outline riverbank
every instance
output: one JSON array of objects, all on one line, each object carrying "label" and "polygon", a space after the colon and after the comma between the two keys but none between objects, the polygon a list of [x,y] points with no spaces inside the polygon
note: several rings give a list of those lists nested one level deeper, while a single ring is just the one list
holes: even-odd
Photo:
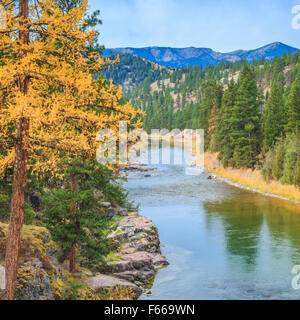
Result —
[{"label": "riverbank", "polygon": [[85,282],[96,291],[107,290],[117,287],[132,289],[137,299],[142,293],[151,294],[150,289],[154,280],[157,270],[166,266],[169,264],[167,260],[161,253],[159,235],[158,230],[151,220],[138,214],[138,212],[132,212],[127,215],[122,217],[114,217],[115,223],[112,227],[113,231],[108,237],[114,245],[114,250],[106,258],[106,263],[100,267],[101,274],[98,274]]},{"label": "riverbank", "polygon": [[285,185],[281,184],[277,181],[266,182],[263,178],[259,170],[243,169],[224,168],[221,163],[217,158],[217,153],[213,154],[206,152],[205,155],[205,166],[207,170],[215,174],[217,178],[225,182],[237,187],[245,189],[250,191],[257,192],[263,194],[267,196],[279,198],[283,200],[287,200],[292,202],[296,204],[300,204],[300,189],[294,186],[290,185]]},{"label": "riverbank", "polygon": [[[138,212],[128,212],[123,208],[112,217],[110,230],[108,236],[112,243],[113,249],[102,264],[94,267],[92,271],[77,265],[77,274],[69,274],[67,261],[59,262],[58,256],[61,249],[51,238],[49,231],[45,228],[34,226],[23,226],[20,259],[20,264],[18,272],[16,295],[16,300],[122,300],[137,299],[142,293],[151,294],[149,290],[153,283],[157,270],[169,264],[161,254],[159,237],[157,229],[151,220],[138,214]],[[0,223],[0,275],[3,270],[8,228],[7,224]]]}]

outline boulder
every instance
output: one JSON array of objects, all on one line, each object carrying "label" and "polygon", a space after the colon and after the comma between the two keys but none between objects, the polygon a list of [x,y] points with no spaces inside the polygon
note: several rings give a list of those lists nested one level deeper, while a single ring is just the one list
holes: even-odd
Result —
[{"label": "boulder", "polygon": [[120,273],[115,273],[114,276],[121,279],[131,282],[134,282],[135,284],[140,283],[144,283],[144,284],[148,283],[150,279],[151,279],[155,276],[155,272],[154,270],[146,271],[139,271],[136,270],[132,271],[127,271]]},{"label": "boulder", "polygon": [[139,215],[138,212],[131,212],[122,219],[118,219],[113,232],[108,237],[114,242],[116,252],[108,256],[106,260],[106,264],[100,265],[99,264],[98,271],[107,275],[132,283],[138,287],[147,284],[147,285],[152,283],[152,279],[155,275],[156,270],[169,264],[166,259],[166,258],[161,255],[160,247],[160,243],[158,231],[152,221],[145,217]]},{"label": "boulder", "polygon": [[118,211],[118,215],[121,216],[128,216],[128,210],[125,208],[119,208]]},{"label": "boulder", "polygon": [[150,255],[152,255],[152,260],[155,267],[156,268],[161,268],[161,267],[169,265],[169,263],[166,258],[167,257],[165,257],[158,253],[154,253]]},{"label": "boulder", "polygon": [[26,196],[26,202],[35,209],[38,210],[40,209],[42,202],[42,197],[40,195],[33,193],[34,194],[30,194]]},{"label": "boulder", "polygon": [[109,202],[103,202],[102,205],[102,207],[107,209],[111,207],[113,205]]},{"label": "boulder", "polygon": [[106,213],[106,215],[108,219],[112,219],[115,215],[115,210],[113,208],[109,208]]},{"label": "boulder", "polygon": [[87,285],[92,288],[97,292],[103,290],[107,291],[113,288],[118,287],[125,289],[127,288],[132,289],[136,296],[136,298],[142,294],[143,290],[142,288],[128,281],[118,278],[101,274],[99,274],[96,276],[88,279],[86,282]]},{"label": "boulder", "polygon": [[156,229],[152,221],[145,217],[141,216],[137,217],[135,217],[131,219],[132,222],[136,229],[136,232],[149,232]]},{"label": "boulder", "polygon": [[15,300],[54,300],[53,292],[52,291],[49,276],[43,268],[43,263],[38,259],[26,263],[19,269],[18,276],[17,286],[15,296]]},{"label": "boulder", "polygon": [[140,251],[130,254],[126,254],[121,257],[121,261],[126,261],[132,263],[133,267],[137,269],[141,269],[146,267],[152,269],[153,267],[152,255],[147,252]]},{"label": "boulder", "polygon": [[133,264],[129,261],[117,261],[119,262],[107,263],[106,265],[102,266],[100,266],[99,271],[100,271],[107,274],[115,273],[119,273],[127,271],[131,271],[134,270]]},{"label": "boulder", "polygon": [[[50,232],[46,229],[41,227],[23,225],[20,253],[18,273],[16,285],[15,298],[18,300],[44,300],[63,299],[62,274],[62,270],[56,258],[57,245],[51,240]],[[9,226],[0,222],[0,255],[5,256],[5,247]]]}]

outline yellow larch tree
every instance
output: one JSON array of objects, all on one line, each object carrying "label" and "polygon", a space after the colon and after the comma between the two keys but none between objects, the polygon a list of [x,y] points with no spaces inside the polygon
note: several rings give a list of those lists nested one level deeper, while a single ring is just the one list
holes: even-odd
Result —
[{"label": "yellow larch tree", "polygon": [[6,299],[13,299],[16,283],[21,233],[23,224],[25,190],[28,170],[32,169],[41,172],[55,172],[59,160],[76,156],[95,157],[97,145],[96,135],[99,130],[108,128],[117,131],[119,121],[127,121],[131,128],[140,127],[140,111],[136,111],[130,104],[121,105],[122,91],[110,82],[97,76],[106,65],[113,62],[101,58],[99,53],[88,49],[96,35],[94,28],[86,28],[86,18],[88,7],[87,0],[66,13],[59,8],[53,0],[21,0],[17,1],[3,0],[2,4],[6,11],[6,28],[0,31],[0,175],[5,173],[10,167],[14,169],[10,224],[6,254]]}]

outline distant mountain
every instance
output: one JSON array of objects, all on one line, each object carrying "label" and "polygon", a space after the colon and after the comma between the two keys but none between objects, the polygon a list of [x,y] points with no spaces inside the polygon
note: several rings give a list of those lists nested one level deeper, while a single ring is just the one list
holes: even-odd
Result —
[{"label": "distant mountain", "polygon": [[102,74],[105,78],[112,79],[115,85],[121,85],[126,93],[133,88],[140,85],[143,81],[147,78],[150,83],[162,78],[170,76],[171,70],[167,67],[158,65],[143,58],[139,56],[129,54],[119,53],[110,53],[105,55],[112,60],[116,60],[118,55],[120,61],[116,64],[111,67],[105,68],[102,72]]},{"label": "distant mountain", "polygon": [[276,42],[260,48],[248,51],[244,50],[239,50],[227,53],[216,52],[208,48],[197,48],[193,47],[185,48],[157,47],[135,48],[124,48],[106,49],[104,53],[108,54],[112,52],[136,55],[150,61],[164,66],[178,68],[196,65],[206,66],[211,64],[215,65],[221,62],[227,61],[234,62],[238,61],[242,59],[247,59],[250,63],[253,59],[258,60],[263,57],[268,60],[272,59],[276,56],[281,56],[285,53],[291,52],[292,54],[299,50],[299,49],[289,46],[279,42]]}]

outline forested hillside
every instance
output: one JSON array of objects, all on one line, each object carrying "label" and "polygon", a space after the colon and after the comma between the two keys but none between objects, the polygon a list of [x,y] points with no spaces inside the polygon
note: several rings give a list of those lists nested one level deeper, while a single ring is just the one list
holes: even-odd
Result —
[{"label": "forested hillside", "polygon": [[129,96],[130,100],[135,107],[139,107],[146,111],[144,122],[145,129],[149,131],[153,128],[164,129],[204,128],[206,137],[205,142],[206,149],[212,152],[219,152],[219,158],[225,166],[254,168],[258,166],[264,166],[264,174],[267,179],[275,178],[286,183],[300,185],[300,163],[299,136],[300,114],[300,52],[293,54],[284,54],[281,58],[277,57],[273,60],[265,60],[253,61],[251,65],[246,61],[241,61],[234,63],[226,62],[204,68],[200,66],[191,67],[173,72],[170,78],[151,83],[146,80],[142,85],[131,92]]},{"label": "forested hillside", "polygon": [[115,53],[111,53],[106,55],[109,59],[114,60],[119,59],[118,63],[103,70],[102,74],[108,79],[112,79],[114,85],[121,85],[125,92],[130,90],[139,85],[146,79],[151,82],[153,82],[163,77],[170,77],[171,69],[166,68],[146,60],[138,56],[127,54],[120,53],[120,54]]}]

